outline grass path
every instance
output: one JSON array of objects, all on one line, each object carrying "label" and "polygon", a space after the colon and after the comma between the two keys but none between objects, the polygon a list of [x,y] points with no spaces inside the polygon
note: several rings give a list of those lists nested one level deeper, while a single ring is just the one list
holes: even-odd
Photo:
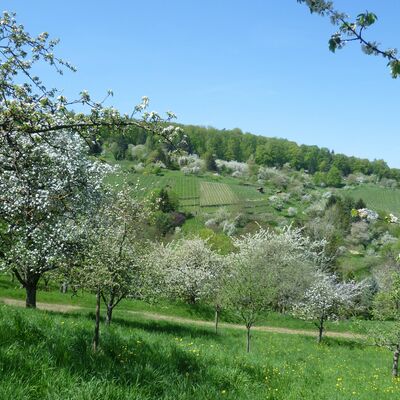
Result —
[{"label": "grass path", "polygon": [[[205,326],[214,327],[214,322],[202,320],[198,320],[180,317],[164,315],[157,313],[141,311],[126,311],[127,313],[137,315],[143,318],[151,320],[162,321],[177,323],[200,326]],[[289,328],[264,326],[254,326],[252,329],[256,331],[295,335],[316,336],[317,334],[316,330],[293,329]],[[87,309],[83,307],[70,305],[38,302],[37,305],[38,309],[49,311],[66,312],[82,310]],[[334,338],[355,339],[364,339],[364,335],[348,332],[325,332],[325,336]],[[0,297],[0,302],[9,305],[21,307],[25,307],[25,301]],[[243,325],[228,323],[219,323],[219,327],[223,328],[238,329],[242,330],[246,329]]]}]

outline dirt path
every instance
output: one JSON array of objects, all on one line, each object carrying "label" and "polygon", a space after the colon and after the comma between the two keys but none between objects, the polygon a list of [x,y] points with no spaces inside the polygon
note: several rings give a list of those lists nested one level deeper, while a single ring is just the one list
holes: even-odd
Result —
[{"label": "dirt path", "polygon": [[[150,312],[132,311],[127,311],[131,314],[135,314],[147,319],[162,321],[175,322],[185,324],[201,326],[207,326],[214,327],[214,322],[201,320],[197,320],[173,316],[169,316]],[[279,327],[263,326],[254,326],[251,330],[275,333],[292,334],[310,336],[317,336],[317,331]],[[354,339],[363,339],[364,335],[348,332],[326,332],[324,336],[331,337]],[[219,323],[219,327],[224,328],[229,328],[245,330],[246,328],[242,325],[230,323]]]},{"label": "dirt path", "polygon": [[[79,306],[67,305],[60,304],[46,303],[37,302],[37,308],[43,310],[49,311],[64,312],[68,312],[78,310],[83,308]],[[25,301],[21,300],[18,300],[10,298],[1,298],[0,296],[0,302],[5,303],[3,304],[21,307],[25,307]]]},{"label": "dirt path", "polygon": [[[191,325],[214,327],[214,322],[201,320],[197,320],[174,316],[170,316],[156,313],[141,311],[126,311],[130,314],[137,315],[143,318],[151,320],[172,322]],[[255,331],[259,331],[284,334],[289,334],[311,336],[316,336],[317,332],[312,330],[294,329],[281,327],[261,326],[255,326],[251,328]],[[37,302],[38,309],[50,311],[65,312],[75,311],[84,308],[79,306]],[[353,339],[363,339],[364,335],[348,332],[326,332],[324,336],[331,337]],[[25,307],[25,301],[8,298],[4,298],[0,297],[0,303],[21,307]],[[223,328],[239,329],[243,330],[246,328],[242,325],[229,323],[220,323],[219,326]]]}]

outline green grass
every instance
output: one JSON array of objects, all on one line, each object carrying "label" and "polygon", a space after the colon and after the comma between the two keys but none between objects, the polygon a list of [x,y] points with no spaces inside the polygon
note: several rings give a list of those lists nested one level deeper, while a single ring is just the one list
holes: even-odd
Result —
[{"label": "green grass", "polygon": [[[152,304],[137,300],[125,299],[116,307],[116,312],[124,314],[127,311],[138,311],[155,313],[198,320],[213,321],[214,317],[214,310],[212,306],[205,304],[190,305],[180,302],[162,301]],[[78,306],[90,310],[94,310],[95,304],[95,297],[93,294],[79,290],[76,296],[71,296],[71,292],[62,295],[56,286],[50,287],[50,290],[44,290],[43,284],[40,284],[36,301],[46,303]],[[313,322],[300,320],[295,318],[288,314],[282,314],[274,312],[269,312],[259,316],[258,320],[256,325],[260,326],[264,325],[294,329],[304,329],[316,332]],[[328,322],[325,330],[335,332],[347,332],[362,333],[378,324],[383,322],[354,319],[337,322]],[[0,297],[25,300],[25,292],[15,280],[13,283],[8,275],[0,275]],[[223,310],[221,316],[221,321],[231,323],[241,323],[241,320],[233,313]]]},{"label": "green grass", "polygon": [[346,191],[346,195],[347,194],[357,200],[361,198],[366,202],[367,207],[376,210],[380,210],[397,214],[400,214],[400,189],[395,189],[383,188],[378,186],[370,185],[360,185],[354,189]]},{"label": "green grass", "polygon": [[83,312],[65,315],[34,310],[19,310],[0,305],[0,392],[2,400],[82,399],[172,399],[176,400],[191,399],[263,399],[278,400],[349,399],[372,400],[395,399],[400,396],[400,380],[391,380],[390,371],[391,354],[383,349],[368,347],[349,341],[326,340],[323,345],[317,345],[315,339],[299,336],[253,332],[251,354],[245,354],[245,339],[243,331],[225,329],[216,337],[211,328],[193,327],[164,322],[147,321],[118,312],[111,327],[101,326],[101,349],[96,353],[91,352],[91,341],[93,329],[93,314]]}]

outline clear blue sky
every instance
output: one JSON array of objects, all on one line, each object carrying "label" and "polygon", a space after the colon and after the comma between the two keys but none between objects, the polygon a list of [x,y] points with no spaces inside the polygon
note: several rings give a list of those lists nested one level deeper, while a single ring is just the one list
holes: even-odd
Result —
[{"label": "clear blue sky", "polygon": [[[328,52],[327,41],[334,28],[326,19],[311,14],[294,0],[113,0],[70,0],[66,1],[44,0],[2,0],[3,9],[17,12],[19,21],[32,33],[47,31],[53,36],[61,39],[58,53],[78,67],[78,73],[69,73],[60,78],[44,69],[40,75],[53,86],[63,89],[70,98],[84,88],[99,98],[111,87],[115,92],[112,104],[125,113],[145,95],[150,96],[152,109],[159,111],[172,110],[177,114],[179,122],[226,128],[237,128],[261,135],[282,137],[306,144],[316,144],[350,155],[371,158],[383,158],[393,167],[400,167],[399,103],[400,81],[391,78],[383,59],[365,56],[355,44],[335,54]],[[370,32],[370,37],[390,47],[400,47],[399,25],[400,1],[337,0],[337,7],[354,15],[367,9],[378,14],[379,22]]]}]

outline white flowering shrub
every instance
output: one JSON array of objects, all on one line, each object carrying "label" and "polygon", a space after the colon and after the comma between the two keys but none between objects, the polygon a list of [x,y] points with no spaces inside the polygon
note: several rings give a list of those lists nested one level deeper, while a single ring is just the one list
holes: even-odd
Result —
[{"label": "white flowering shrub", "polygon": [[185,175],[198,175],[200,174],[202,170],[201,167],[195,166],[190,166],[192,167],[186,166],[182,167],[181,166],[181,170],[184,174]]},{"label": "white flowering shrub", "polygon": [[178,157],[176,157],[176,162],[177,162],[179,166],[181,171],[186,175],[190,175],[191,174],[196,175],[200,174],[202,170],[203,170],[205,165],[204,160],[200,159],[198,155],[196,154],[190,154],[186,155],[181,155]]},{"label": "white flowering shrub", "polygon": [[394,214],[390,213],[386,218],[385,216],[385,220],[390,223],[392,224],[396,224],[400,223],[399,217],[395,216]]},{"label": "white flowering shrub", "polygon": [[145,165],[143,163],[139,163],[133,166],[135,172],[138,173],[142,173],[145,169]]},{"label": "white flowering shrub", "polygon": [[249,167],[247,163],[240,162],[236,161],[227,161],[218,159],[217,158],[216,163],[218,170],[220,170],[224,169],[232,174],[232,176],[237,177],[241,177],[248,174],[249,170]]},{"label": "white flowering shrub", "polygon": [[305,194],[301,197],[301,201],[304,203],[308,203],[312,201],[312,195],[310,194]]},{"label": "white flowering shrub", "polygon": [[276,195],[273,195],[268,198],[268,200],[272,207],[279,211],[283,209],[284,205],[284,201],[283,200],[280,196]]},{"label": "white flowering shrub", "polygon": [[282,171],[275,168],[265,167],[260,167],[258,174],[258,181],[263,182],[267,181],[271,183],[276,187],[280,189],[286,189],[288,185],[289,181],[289,179],[287,175]]},{"label": "white flowering shrub", "polygon": [[328,199],[332,197],[333,195],[334,194],[330,191],[327,191],[323,193],[321,197],[324,199]]},{"label": "white flowering shrub", "polygon": [[145,161],[145,160],[148,155],[148,151],[145,145],[140,145],[142,144],[137,145],[129,144],[128,147],[126,157],[131,160],[136,161]]},{"label": "white flowering shrub", "polygon": [[379,218],[379,214],[376,212],[372,210],[365,208],[360,209],[356,210],[359,217],[360,218],[368,222],[374,222]]},{"label": "white flowering shrub", "polygon": [[398,183],[395,179],[383,178],[382,178],[379,183],[382,186],[386,188],[389,188],[394,189],[398,187]]},{"label": "white flowering shrub", "polygon": [[229,236],[232,236],[236,231],[236,227],[234,222],[227,221],[223,221],[222,225],[222,229],[225,234]]},{"label": "white flowering shrub", "polygon": [[289,217],[293,217],[297,215],[298,211],[297,208],[293,207],[289,207],[287,211],[287,213]]},{"label": "white flowering shrub", "polygon": [[305,211],[306,214],[312,218],[320,217],[323,216],[324,213],[326,208],[326,200],[318,200],[320,201],[316,201],[309,206]]},{"label": "white flowering shrub", "polygon": [[230,236],[234,235],[239,227],[243,227],[247,224],[247,220],[243,214],[238,214],[234,216],[225,208],[220,208],[213,214],[211,218],[205,221],[205,227],[212,229],[221,229],[226,235]]}]

